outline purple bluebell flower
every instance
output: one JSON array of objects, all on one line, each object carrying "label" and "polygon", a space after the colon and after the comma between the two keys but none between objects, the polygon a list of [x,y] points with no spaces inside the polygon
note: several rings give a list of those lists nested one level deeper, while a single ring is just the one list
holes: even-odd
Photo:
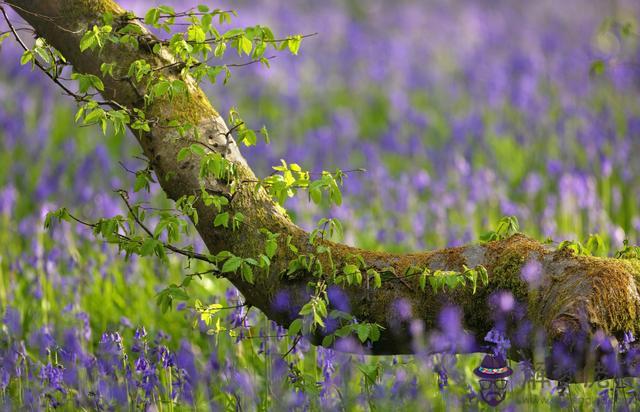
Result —
[{"label": "purple bluebell flower", "polygon": [[89,342],[91,339],[91,329],[90,325],[89,316],[87,313],[83,312],[79,312],[76,316],[82,323],[81,335],[85,342]]},{"label": "purple bluebell flower", "polygon": [[43,366],[40,370],[39,377],[41,380],[41,382],[53,390],[59,391],[62,393],[67,393],[63,385],[63,367],[59,365],[55,366],[49,363]]},{"label": "purple bluebell flower", "polygon": [[22,333],[21,318],[20,312],[12,307],[7,305],[3,319],[4,324],[7,326],[10,335],[15,338],[19,338]]},{"label": "purple bluebell flower", "polygon": [[398,318],[402,320],[410,320],[413,314],[411,304],[405,299],[399,299],[393,303],[393,312],[397,314]]},{"label": "purple bluebell flower", "polygon": [[335,286],[330,286],[327,290],[327,294],[331,305],[338,310],[344,312],[350,312],[350,303],[349,298],[342,288]]},{"label": "purple bluebell flower", "polygon": [[175,356],[165,345],[160,345],[156,350],[157,360],[158,364],[164,369],[175,366]]},{"label": "purple bluebell flower", "polygon": [[536,259],[530,259],[523,267],[521,272],[521,276],[532,288],[536,288],[541,284],[543,268],[541,263]]},{"label": "purple bluebell flower", "polygon": [[608,412],[612,411],[613,409],[613,402],[610,396],[609,397],[610,388],[606,388],[598,392],[597,406],[602,410]]},{"label": "purple bluebell flower", "polygon": [[272,305],[275,310],[281,312],[287,312],[290,308],[291,303],[290,302],[290,297],[288,291],[282,290],[277,292],[273,300]]},{"label": "purple bluebell flower", "polygon": [[11,184],[6,186],[0,190],[0,214],[7,216],[13,215],[18,193],[15,187]]},{"label": "purple bluebell flower", "polygon": [[33,333],[32,334],[29,342],[31,347],[34,347],[38,349],[41,355],[45,355],[49,353],[55,346],[55,341],[51,333],[51,330],[49,326],[45,325]]}]

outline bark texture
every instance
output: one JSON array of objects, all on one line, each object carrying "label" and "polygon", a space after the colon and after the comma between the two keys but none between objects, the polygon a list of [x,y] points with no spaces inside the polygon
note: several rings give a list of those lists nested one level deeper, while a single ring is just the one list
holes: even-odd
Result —
[{"label": "bark texture", "polygon": [[[568,378],[574,380],[593,379],[583,368],[599,361],[597,352],[580,345],[598,329],[617,337],[628,331],[639,334],[640,297],[638,293],[640,266],[637,261],[575,256],[566,251],[557,251],[522,235],[515,235],[507,239],[490,243],[401,255],[368,251],[328,242],[336,268],[352,262],[352,255],[361,255],[367,266],[384,272],[391,266],[400,276],[411,266],[461,271],[463,266],[483,265],[489,272],[489,284],[473,294],[470,286],[434,293],[429,286],[420,291],[417,276],[404,279],[389,275],[378,290],[361,286],[344,288],[353,315],[362,321],[377,322],[385,328],[380,339],[367,349],[371,354],[395,354],[412,353],[418,350],[411,335],[409,319],[419,319],[426,334],[440,327],[439,314],[442,308],[451,305],[459,306],[465,328],[478,344],[496,322],[504,322],[509,330],[521,332],[521,339],[514,339],[510,357],[530,356],[535,349],[535,333],[520,330],[525,321],[531,321],[534,330],[541,328],[548,348],[555,344],[576,355],[577,367]],[[229,279],[245,296],[247,303],[258,308],[278,323],[287,326],[309,296],[306,286],[311,277],[302,272],[291,278],[281,276],[296,255],[283,245],[288,235],[300,253],[313,253],[308,234],[293,223],[282,208],[276,205],[265,191],[245,184],[234,196],[229,208],[246,216],[246,223],[235,231],[212,227],[216,211],[199,203],[197,207],[200,218],[197,230],[211,253],[228,250],[239,256],[252,257],[264,249],[265,238],[257,230],[262,227],[280,235],[280,244],[269,274],[257,275],[255,284],[244,283],[239,275],[229,275]],[[43,37],[63,54],[77,71],[102,77],[105,87],[104,96],[130,108],[142,108],[142,101],[130,83],[102,76],[99,69],[102,62],[116,62],[119,67],[128,68],[131,62],[144,58],[157,68],[175,61],[167,52],[159,56],[149,52],[154,39],[151,35],[135,50],[128,46],[108,45],[99,52],[80,52],[79,43],[84,31],[98,22],[102,13],[110,12],[117,16],[124,11],[113,0],[9,0],[9,4]],[[173,101],[157,100],[147,110],[147,117],[196,123],[199,133],[180,139],[172,128],[152,127],[151,132],[136,136],[168,197],[174,200],[199,191],[198,161],[176,162],[179,150],[189,144],[188,139],[207,139],[208,145],[217,147],[237,165],[243,179],[256,180],[234,141],[227,147],[224,135],[228,130],[224,121],[192,79],[185,79],[189,86],[188,96]],[[521,268],[532,259],[539,261],[542,269],[540,284],[533,288],[521,278]],[[491,296],[502,290],[510,291],[520,309],[500,319],[501,308],[511,305]],[[229,193],[225,182],[207,181],[207,189],[213,193]],[[277,294],[289,296],[290,310],[278,310],[273,303]],[[548,376],[559,377],[562,371],[554,370],[554,361],[550,358]],[[326,255],[320,256],[324,268],[329,266]],[[165,76],[179,75],[165,70]]]}]

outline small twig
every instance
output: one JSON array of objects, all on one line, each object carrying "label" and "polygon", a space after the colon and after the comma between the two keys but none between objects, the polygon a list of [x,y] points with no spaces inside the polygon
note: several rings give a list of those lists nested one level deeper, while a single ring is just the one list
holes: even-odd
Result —
[{"label": "small twig", "polygon": [[[213,44],[236,39],[244,35],[239,33],[238,35],[227,37],[222,36],[217,38],[212,38],[206,39],[202,42],[192,41],[187,41],[188,44],[196,45]],[[283,38],[279,39],[257,39],[261,42],[266,43],[277,43],[286,41],[291,39],[287,38]],[[313,33],[299,36],[300,40],[318,35],[318,32]],[[169,44],[169,41],[165,40],[160,42],[164,44]]]},{"label": "small twig", "polygon": [[292,344],[292,345],[286,353],[281,356],[283,359],[287,356],[295,349],[297,345],[300,341],[302,337],[302,335],[298,334],[295,338],[293,343]]},{"label": "small twig", "polygon": [[[192,68],[207,64],[214,59],[213,57],[206,60],[207,61],[202,61],[189,65],[182,61],[170,63],[168,64],[151,69],[151,71],[162,71],[167,69],[188,67]],[[242,63],[233,63],[220,66],[233,67],[243,67],[251,65],[262,62],[262,59],[255,59],[248,62]],[[264,57],[268,60],[276,59],[276,56],[270,56],[268,57]]]},{"label": "small twig", "polygon": [[137,174],[136,171],[128,169],[125,164],[121,161],[118,161],[119,165],[127,172],[135,175]]},{"label": "small twig", "polygon": [[[201,276],[213,273],[220,272],[219,269],[210,269],[210,270],[199,272],[188,274],[184,276],[188,277],[201,277]],[[234,306],[237,307],[242,307],[246,305],[246,302],[245,304]]]},{"label": "small twig", "polygon": [[5,4],[16,10],[19,10],[27,14],[40,18],[40,19],[48,21],[53,24],[59,29],[66,32],[71,33],[78,34],[82,30],[74,31],[69,29],[65,27],[59,25],[54,21],[57,20],[53,17],[34,12],[21,7],[13,3],[9,3],[5,1],[0,1],[0,4]]},{"label": "small twig", "polygon": [[[193,7],[185,11],[173,14],[159,14],[158,18],[161,19],[180,18],[185,17],[200,16],[211,15],[211,12],[196,12],[194,7]],[[233,13],[233,10],[226,10],[224,11],[218,11],[217,15],[218,14],[228,14]],[[145,19],[141,17],[136,16],[131,19],[144,22]],[[183,23],[186,24],[191,24],[189,23]]]},{"label": "small twig", "polygon": [[209,145],[201,141],[200,141],[193,139],[185,139],[186,142],[196,144],[202,145],[204,147],[212,151],[213,152],[218,152],[218,150],[216,148]]},{"label": "small twig", "polygon": [[[23,31],[27,31],[31,33],[36,33],[34,32],[36,31],[31,28],[21,28],[15,27],[17,28],[14,28],[16,32]],[[12,33],[12,31],[11,30],[8,30],[0,32],[0,35],[3,35],[8,33]]]},{"label": "small twig", "polygon": [[153,232],[141,221],[138,215],[134,211],[128,200],[128,193],[121,189],[117,191],[120,196],[125,204],[131,215],[135,221],[150,237],[155,239]]},{"label": "small twig", "polygon": [[[241,308],[247,305],[248,304],[240,304],[242,305],[229,306],[225,307],[215,308],[215,311],[228,310],[232,310]],[[196,310],[195,307],[191,306],[188,306],[187,308]]]},{"label": "small twig", "polygon": [[[92,95],[80,95],[74,92],[61,82],[59,77],[54,75],[34,56],[33,61],[34,65],[38,68],[57,85],[68,95],[74,98],[78,102],[88,102],[93,100],[87,98]],[[24,51],[28,51],[30,50],[17,32],[17,30],[10,21],[4,8],[0,6],[0,12],[2,13],[3,17],[15,39]],[[102,106],[109,106],[113,108],[118,108],[126,111],[131,114],[128,109],[117,102],[112,100],[106,101],[93,101]],[[14,7],[16,6],[12,5],[10,6]]]},{"label": "small twig", "polygon": [[[154,239],[156,238],[153,233],[140,219],[138,215],[134,212],[132,207],[128,200],[128,196],[127,192],[123,190],[119,190],[118,192],[134,220],[150,237]],[[172,245],[167,243],[163,243],[163,247],[174,252],[175,253],[192,258],[194,258],[205,261],[212,264],[218,263],[213,261],[206,256],[198,253],[178,248]]]},{"label": "small twig", "polygon": [[[213,261],[206,256],[198,253],[176,247],[165,243],[161,243],[164,248],[169,250],[177,254],[190,258],[203,261],[212,264],[218,263]],[[68,216],[73,220],[85,226],[90,227],[95,229],[98,225],[94,223],[87,222],[69,213],[68,212]],[[129,242],[141,242],[119,233],[114,234],[121,240],[125,240]]]},{"label": "small twig", "polygon": [[[4,8],[0,6],[0,10],[11,32],[16,40],[20,45],[25,52],[30,50],[19,35],[16,30],[16,29],[10,21],[8,16]],[[40,69],[53,81],[59,86],[68,94],[75,97],[77,96],[74,92],[69,89],[62,83],[51,74],[34,56],[33,61],[36,66]]]}]

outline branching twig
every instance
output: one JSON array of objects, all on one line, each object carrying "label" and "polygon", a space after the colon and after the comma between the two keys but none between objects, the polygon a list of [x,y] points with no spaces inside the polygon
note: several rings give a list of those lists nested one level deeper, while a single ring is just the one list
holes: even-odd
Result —
[{"label": "branching twig", "polygon": [[292,345],[286,353],[281,356],[283,359],[287,356],[295,349],[297,345],[300,341],[302,337],[302,335],[297,334]]}]

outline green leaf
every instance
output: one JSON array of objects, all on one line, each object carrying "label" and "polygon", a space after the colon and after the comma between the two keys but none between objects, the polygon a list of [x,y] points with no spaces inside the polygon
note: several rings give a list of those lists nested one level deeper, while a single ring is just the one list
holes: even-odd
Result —
[{"label": "green leaf", "polygon": [[271,265],[271,261],[269,257],[263,254],[261,254],[259,258],[259,267],[263,268],[263,269],[267,268]]},{"label": "green leaf", "polygon": [[198,25],[190,25],[187,31],[187,37],[189,41],[199,43],[204,43],[206,39],[206,34],[204,30]]},{"label": "green leaf", "polygon": [[158,8],[152,8],[147,11],[147,12],[144,19],[145,24],[151,25],[157,28],[157,24],[159,20],[160,14],[160,9]]},{"label": "green leaf", "polygon": [[254,50],[252,58],[257,59],[261,58],[264,54],[266,50],[266,43],[264,42],[259,42],[256,46]]},{"label": "green leaf", "polygon": [[356,329],[359,340],[364,343],[367,339],[369,336],[370,330],[370,326],[366,324],[359,324],[361,325],[357,325]]},{"label": "green leaf", "polygon": [[153,87],[153,95],[157,97],[162,97],[160,96],[166,95],[171,87],[171,82],[167,80],[159,80]]},{"label": "green leaf", "polygon": [[116,63],[102,63],[100,69],[100,70],[104,78],[108,75],[112,77],[113,77],[113,71],[115,67]]},{"label": "green leaf", "polygon": [[196,155],[199,156],[203,156],[206,154],[205,149],[201,146],[197,144],[192,144],[190,147],[191,152]]},{"label": "green leaf", "polygon": [[96,108],[86,115],[83,122],[85,124],[90,124],[101,120],[104,119],[105,115],[105,111],[104,110],[100,108]]},{"label": "green leaf", "polygon": [[309,302],[304,305],[303,306],[300,311],[299,314],[304,316],[309,314],[312,313],[313,309],[313,307],[312,302]]},{"label": "green leaf", "polygon": [[[225,52],[227,47],[226,43],[222,42],[221,42],[217,44],[214,50],[214,56],[219,58],[223,56]],[[216,75],[217,75],[221,69],[220,67],[217,74]]]},{"label": "green leaf", "polygon": [[104,87],[103,83],[100,78],[94,75],[77,73],[71,73],[71,79],[78,81],[79,89],[79,93],[88,93],[89,88],[93,87],[95,89],[99,91],[104,91]]},{"label": "green leaf", "polygon": [[375,342],[379,340],[380,336],[380,327],[376,324],[371,324],[370,327],[369,340],[370,338],[371,342]]},{"label": "green leaf", "polygon": [[319,325],[324,328],[325,326],[325,324],[321,316],[316,312],[315,313],[314,311],[313,316],[314,323]]},{"label": "green leaf", "polygon": [[330,347],[333,343],[335,339],[335,335],[331,334],[324,337],[321,344],[322,344],[323,347]]},{"label": "green leaf", "polygon": [[25,50],[22,55],[20,61],[21,65],[26,65],[27,63],[32,62],[33,64],[34,57],[35,59],[33,52],[30,50]]},{"label": "green leaf", "polygon": [[239,51],[243,51],[246,55],[250,55],[253,47],[251,40],[250,40],[245,36],[243,35],[238,38]]},{"label": "green leaf", "polygon": [[247,147],[255,145],[257,141],[256,135],[254,131],[250,129],[244,129],[241,135],[240,136],[242,140],[242,141]]},{"label": "green leaf", "polygon": [[299,50],[302,38],[300,35],[297,35],[292,37],[287,40],[287,46],[289,50],[292,54],[297,55]]},{"label": "green leaf", "polygon": [[422,272],[419,278],[419,285],[422,291],[424,291],[426,286],[426,281],[427,277],[430,272],[428,268],[425,268]]},{"label": "green leaf", "polygon": [[80,42],[80,48],[81,52],[83,52],[88,49],[93,48],[96,42],[96,37],[95,32],[91,31],[87,31],[83,36]]},{"label": "green leaf", "polygon": [[487,269],[484,266],[480,265],[476,267],[476,270],[481,281],[484,286],[488,285],[489,281],[488,277],[488,273]]},{"label": "green leaf", "polygon": [[101,79],[96,76],[92,75],[90,75],[89,74],[91,83],[94,88],[99,91],[104,91],[104,85]]},{"label": "green leaf", "polygon": [[345,265],[345,266],[343,270],[345,274],[349,275],[350,274],[354,274],[359,271],[359,269],[356,265],[350,264]]},{"label": "green leaf", "polygon": [[226,260],[222,268],[221,272],[224,273],[236,272],[243,262],[243,259],[237,256],[232,256]]},{"label": "green leaf", "polygon": [[222,212],[224,213],[219,213],[216,217],[214,221],[214,227],[224,226],[226,228],[228,227],[229,213],[227,212]]},{"label": "green leaf", "polygon": [[369,276],[373,276],[373,287],[375,288],[379,288],[382,286],[382,282],[380,274],[376,269],[371,268],[366,271]]},{"label": "green leaf", "polygon": [[8,38],[10,35],[10,33],[5,33],[1,35],[0,36],[0,45],[2,44],[4,40]]},{"label": "green leaf", "polygon": [[274,256],[277,249],[277,241],[274,239],[268,239],[265,243],[265,253],[270,259]]},{"label": "green leaf", "polygon": [[158,242],[157,240],[152,238],[149,238],[145,240],[141,246],[140,252],[142,256],[148,256],[154,253],[156,246]]},{"label": "green leaf", "polygon": [[302,329],[303,324],[302,319],[297,318],[290,325],[288,329],[290,335],[293,336],[298,334]]},{"label": "green leaf", "polygon": [[191,152],[191,151],[189,147],[185,147],[180,150],[177,156],[177,158],[178,162],[182,162]]},{"label": "green leaf", "polygon": [[254,283],[253,270],[250,265],[247,264],[243,262],[241,265],[241,268],[242,278],[249,283],[252,284]]},{"label": "green leaf", "polygon": [[262,127],[260,130],[260,134],[263,136],[265,144],[269,144],[270,142],[269,134],[267,129],[266,126],[262,126]]},{"label": "green leaf", "polygon": [[134,185],[134,192],[137,192],[144,188],[145,188],[149,191],[149,183],[148,176],[144,173],[136,173],[136,177]]},{"label": "green leaf", "polygon": [[600,60],[596,60],[591,64],[589,72],[592,76],[598,76],[604,74],[606,67],[606,65],[604,61],[599,59]]}]

